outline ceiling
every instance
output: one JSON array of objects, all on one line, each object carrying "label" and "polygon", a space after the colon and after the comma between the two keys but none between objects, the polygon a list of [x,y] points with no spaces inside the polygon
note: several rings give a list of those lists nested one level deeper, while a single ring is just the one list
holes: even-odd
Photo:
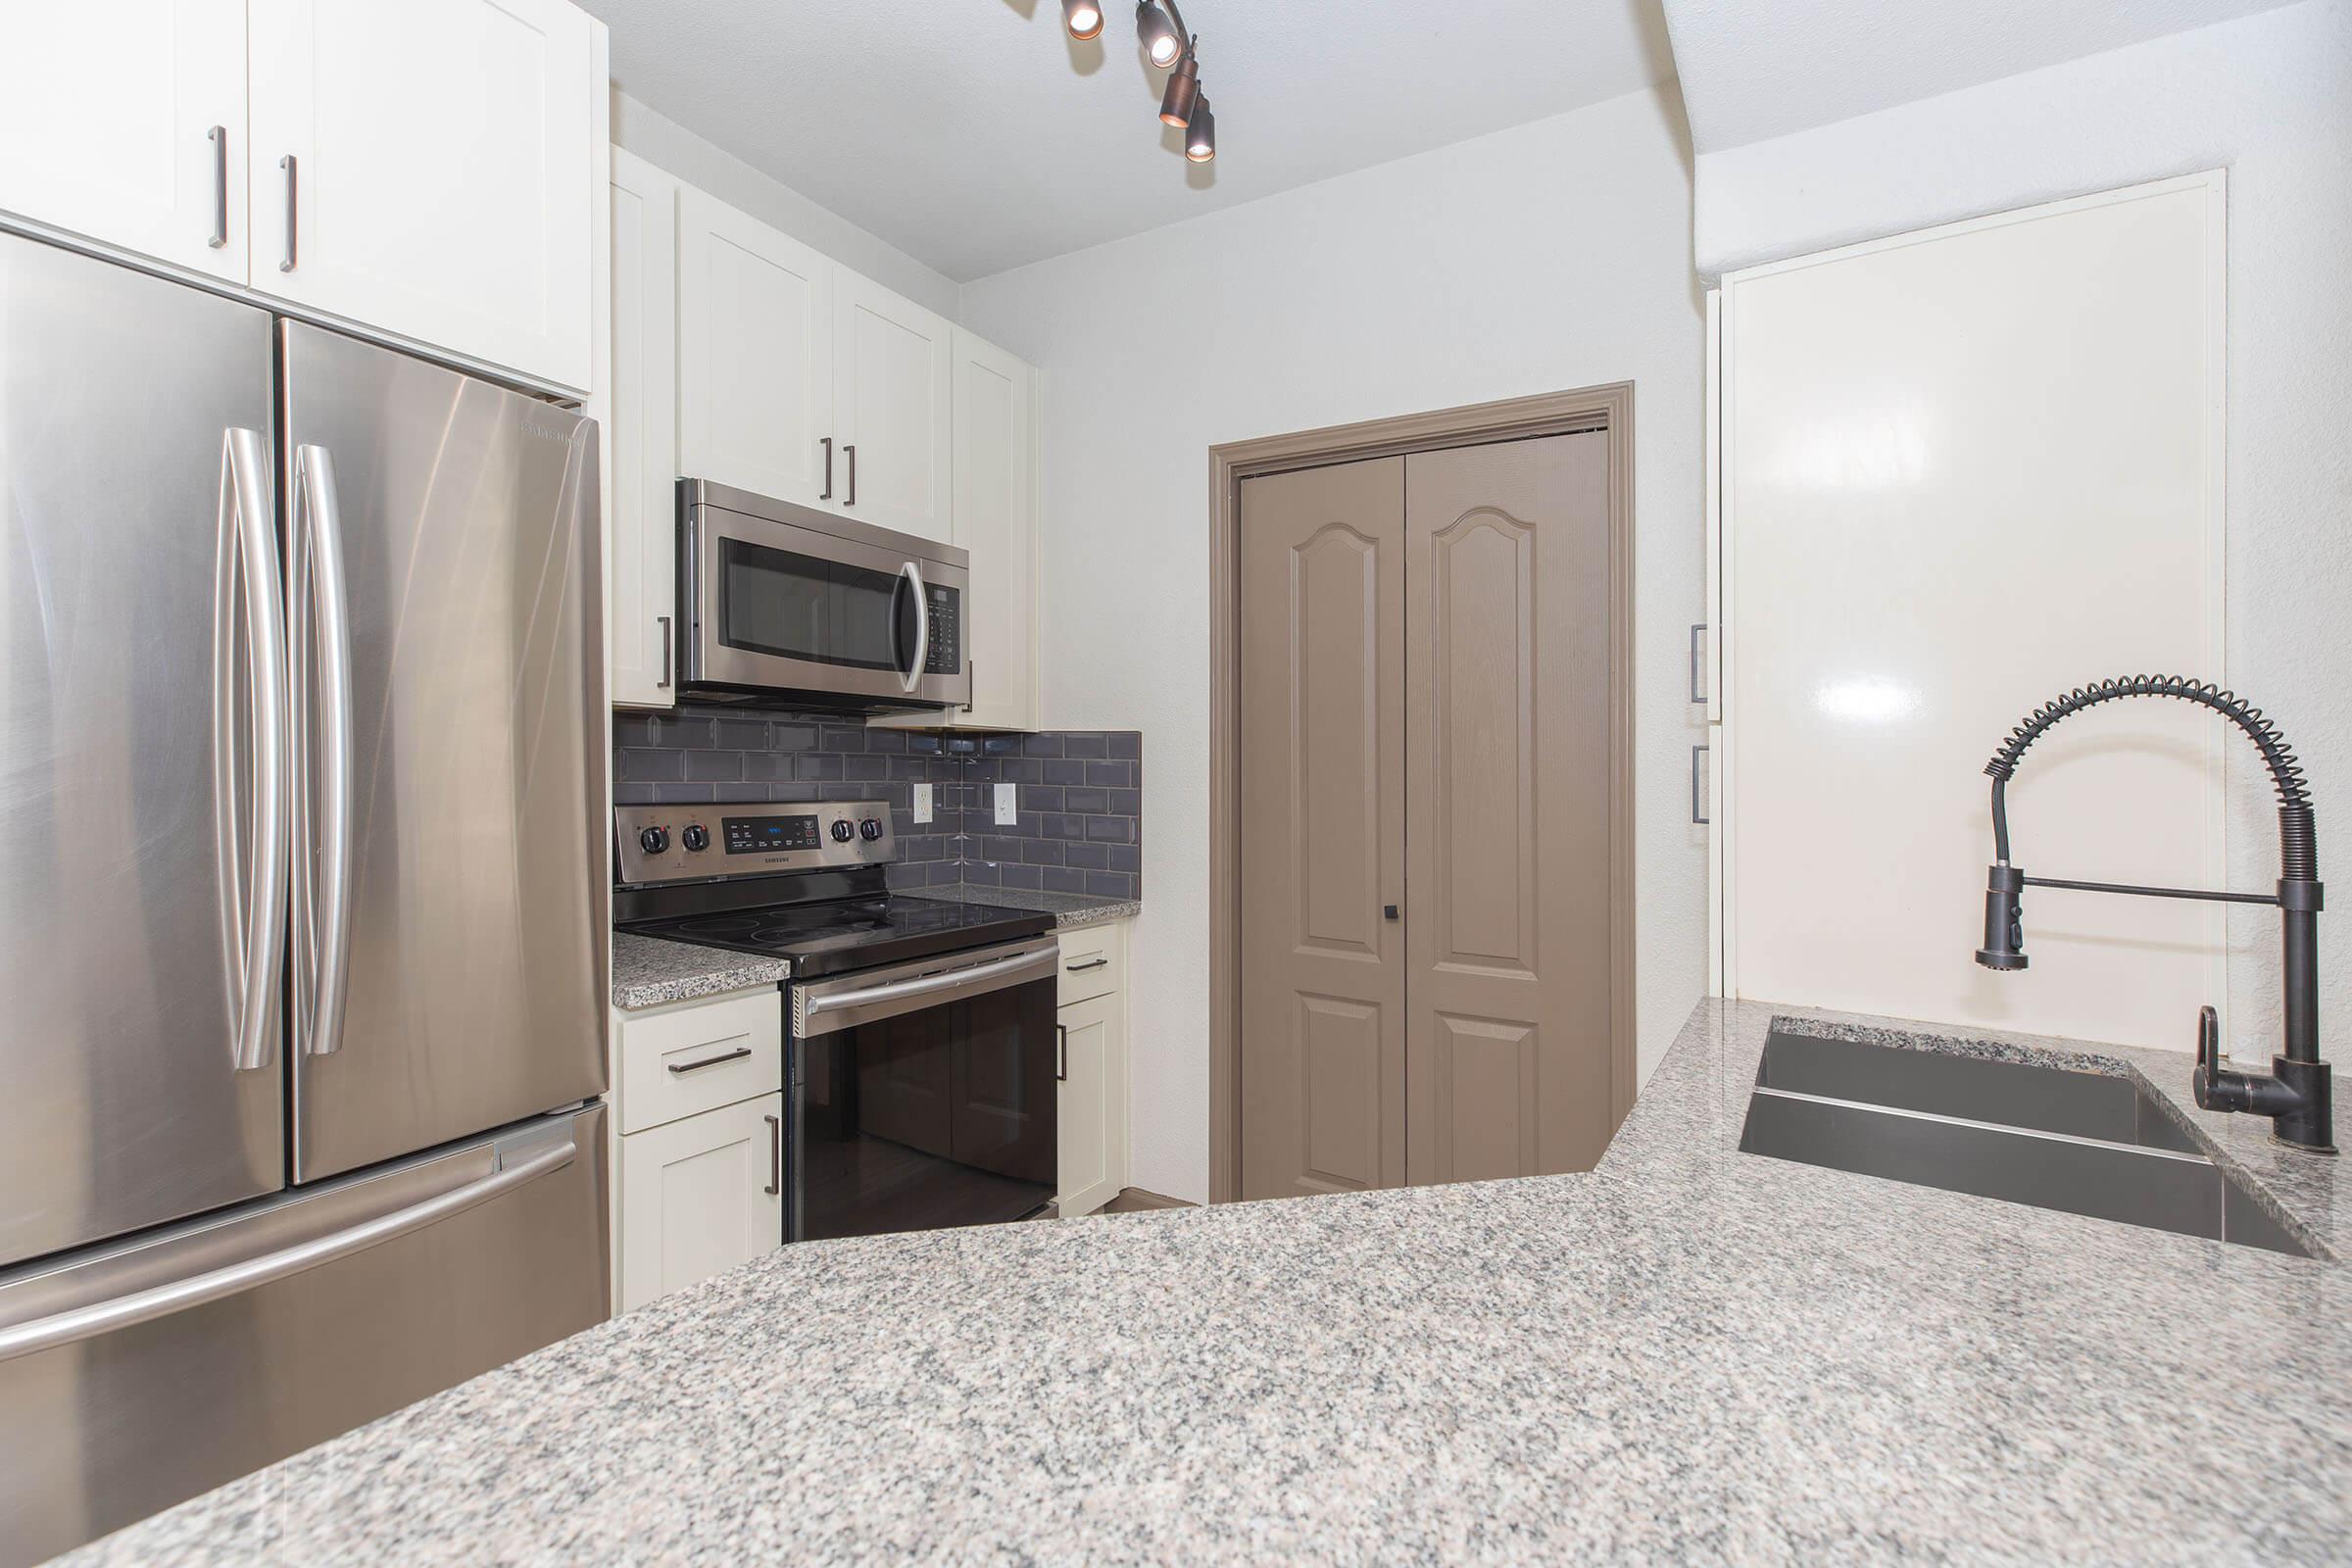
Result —
[{"label": "ceiling", "polygon": [[1720,151],[2274,8],[2285,0],[1663,0],[1695,151]]},{"label": "ceiling", "polygon": [[1656,0],[1178,0],[1200,40],[1200,83],[1215,107],[1219,158],[1191,166],[1155,114],[1162,79],[1137,48],[1131,10],[1105,0],[1109,24],[1093,44],[1070,41],[1054,0],[581,0],[611,26],[612,74],[622,91],[956,280],[967,280],[1636,91],[1674,74]]}]

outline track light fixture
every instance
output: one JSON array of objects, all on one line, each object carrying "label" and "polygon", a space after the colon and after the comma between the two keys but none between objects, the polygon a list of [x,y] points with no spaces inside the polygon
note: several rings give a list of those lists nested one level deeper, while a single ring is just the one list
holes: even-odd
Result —
[{"label": "track light fixture", "polygon": [[1202,164],[1210,162],[1215,158],[1215,140],[1214,118],[1209,101],[1205,96],[1200,96],[1192,113],[1186,135],[1186,155],[1189,161]]},{"label": "track light fixture", "polygon": [[[1153,66],[1170,71],[1159,111],[1162,122],[1185,132],[1184,153],[1190,162],[1207,163],[1215,157],[1214,123],[1206,97],[1200,93],[1197,53],[1198,37],[1187,30],[1176,0],[1139,0],[1136,19],[1140,43]],[[1104,24],[1103,0],[1062,0],[1065,27],[1071,37],[1084,42],[1100,36]]]},{"label": "track light fixture", "polygon": [[1139,0],[1136,18],[1139,37],[1153,65],[1165,69],[1187,54],[1185,40],[1167,15],[1160,8],[1156,0]]}]

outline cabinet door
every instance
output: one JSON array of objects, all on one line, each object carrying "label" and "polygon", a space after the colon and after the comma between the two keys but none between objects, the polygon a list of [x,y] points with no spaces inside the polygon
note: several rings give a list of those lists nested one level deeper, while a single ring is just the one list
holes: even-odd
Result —
[{"label": "cabinet door", "polygon": [[671,1292],[727,1270],[783,1244],[783,1097],[779,1094],[749,1100],[619,1139],[620,1310],[631,1310]]},{"label": "cabinet door", "polygon": [[955,333],[954,395],[954,543],[970,554],[970,589],[964,625],[973,678],[973,699],[967,721],[995,728],[1035,729],[1037,722],[1036,538],[1034,470],[1036,375],[1030,366],[960,329]]},{"label": "cabinet door", "polygon": [[954,329],[947,320],[856,274],[841,270],[835,276],[833,418],[843,450],[842,483],[835,498],[843,514],[880,526],[944,541],[952,534],[952,407]]},{"label": "cabinet door", "polygon": [[73,4],[11,6],[0,45],[0,210],[240,283],[246,278],[246,80],[244,0],[81,0]]},{"label": "cabinet door", "polygon": [[833,267],[815,252],[688,185],[681,190],[678,237],[679,365],[678,368],[680,473],[808,506],[832,506],[846,489],[832,480],[841,466],[837,438],[830,462],[824,444],[837,436],[831,412]]},{"label": "cabinet door", "polygon": [[343,4],[325,0],[249,0],[254,285],[312,307],[564,386],[585,389],[591,376],[592,187],[597,169],[593,109],[608,85],[593,73],[596,23],[564,0],[410,0],[401,6]]},{"label": "cabinet door", "polygon": [[1057,1024],[1063,1075],[1058,1088],[1058,1212],[1064,1217],[1091,1212],[1115,1198],[1125,1183],[1127,1129],[1123,997],[1112,994],[1057,1009]]},{"label": "cabinet door", "polygon": [[670,706],[675,700],[672,633],[675,611],[675,481],[678,476],[676,255],[679,185],[675,179],[622,150],[612,152],[612,357],[611,398],[611,700],[617,705]]}]

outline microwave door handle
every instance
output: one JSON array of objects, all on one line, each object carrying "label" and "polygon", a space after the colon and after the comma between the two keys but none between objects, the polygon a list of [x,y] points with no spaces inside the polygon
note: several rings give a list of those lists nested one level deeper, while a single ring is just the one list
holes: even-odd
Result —
[{"label": "microwave door handle", "polygon": [[902,576],[909,585],[914,598],[914,612],[916,626],[916,642],[910,667],[901,674],[903,689],[912,694],[922,681],[927,665],[930,645],[928,609],[926,588],[917,563],[908,560],[902,568]]}]

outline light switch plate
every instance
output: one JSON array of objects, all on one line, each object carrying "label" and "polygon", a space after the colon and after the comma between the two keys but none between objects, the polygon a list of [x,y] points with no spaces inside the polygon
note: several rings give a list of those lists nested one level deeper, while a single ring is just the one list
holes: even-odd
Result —
[{"label": "light switch plate", "polygon": [[994,801],[995,805],[994,820],[996,825],[1017,825],[1017,784],[1009,782],[1000,782],[995,785]]},{"label": "light switch plate", "polygon": [[912,815],[914,823],[921,824],[932,822],[933,817],[932,785],[926,781],[913,784],[912,799]]}]

